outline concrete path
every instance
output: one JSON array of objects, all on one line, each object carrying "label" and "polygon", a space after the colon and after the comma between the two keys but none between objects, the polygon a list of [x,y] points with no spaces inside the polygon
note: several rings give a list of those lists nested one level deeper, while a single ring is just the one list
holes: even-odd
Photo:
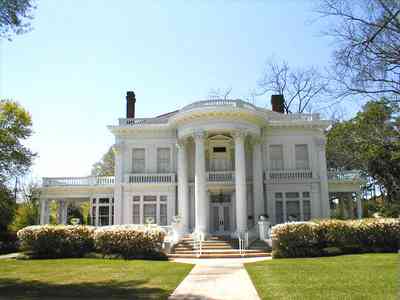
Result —
[{"label": "concrete path", "polygon": [[268,259],[270,258],[247,258],[243,259],[176,259],[175,262],[192,263],[196,264],[190,273],[180,284],[169,298],[171,300],[229,300],[260,300],[256,290],[243,264],[247,262],[251,262]]},{"label": "concrete path", "polygon": [[17,257],[20,253],[8,253],[10,254],[6,254],[0,255],[0,259],[13,259]]}]

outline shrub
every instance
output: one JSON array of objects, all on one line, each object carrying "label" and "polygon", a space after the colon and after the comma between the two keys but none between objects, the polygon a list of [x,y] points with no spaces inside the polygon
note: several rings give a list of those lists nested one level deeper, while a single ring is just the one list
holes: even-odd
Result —
[{"label": "shrub", "polygon": [[166,233],[156,227],[152,228],[139,228],[131,226],[122,226],[110,226],[96,229],[94,236],[96,250],[103,254],[103,256],[115,256],[127,259],[134,258],[161,258],[166,257],[162,251],[162,244]]},{"label": "shrub", "polygon": [[93,240],[92,235],[94,228],[87,226],[65,226],[61,225],[57,226],[47,225],[42,226],[30,226],[18,231],[18,237],[20,241],[21,249],[29,252],[32,257],[41,258],[51,258],[74,257],[81,257],[85,254],[93,250]]},{"label": "shrub", "polygon": [[307,257],[329,255],[335,255],[344,253],[381,252],[397,252],[399,247],[400,239],[400,220],[396,219],[364,219],[362,220],[345,221],[337,220],[325,220],[313,222],[293,223],[287,223],[274,226],[272,231],[273,247],[273,257]]},{"label": "shrub", "polygon": [[18,243],[17,234],[14,232],[0,232],[0,254],[5,254],[14,252],[18,251]]}]

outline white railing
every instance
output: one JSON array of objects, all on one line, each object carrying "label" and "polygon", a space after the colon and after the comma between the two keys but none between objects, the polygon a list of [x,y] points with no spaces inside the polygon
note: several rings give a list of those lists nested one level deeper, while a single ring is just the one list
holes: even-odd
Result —
[{"label": "white railing", "polygon": [[269,119],[275,121],[283,121],[287,120],[292,121],[313,121],[320,120],[320,114],[316,113],[311,114],[305,113],[295,113],[291,114],[275,114],[270,116]]},{"label": "white railing", "polygon": [[364,179],[359,170],[350,170],[348,171],[328,171],[328,180],[337,181],[359,181]]},{"label": "white railing", "polygon": [[267,180],[280,181],[291,180],[300,181],[304,180],[311,179],[313,175],[311,170],[309,169],[302,169],[304,170],[296,169],[291,169],[287,170],[267,170],[266,174],[266,178]]},{"label": "white railing", "polygon": [[127,183],[133,184],[138,183],[172,183],[176,182],[175,177],[175,173],[144,173],[140,174],[136,173],[131,173],[133,174],[126,174],[125,181]]},{"label": "white railing", "polygon": [[246,233],[237,233],[238,244],[239,250],[239,254],[242,256],[244,256],[245,252],[245,245]]},{"label": "white railing", "polygon": [[196,254],[198,258],[202,255],[202,245],[204,238],[204,233],[198,232],[199,233],[194,233],[192,234],[193,244],[193,249],[198,251],[195,252],[198,254]]},{"label": "white railing", "polygon": [[184,107],[179,111],[182,112],[188,111],[193,109],[209,107],[226,106],[236,107],[241,108],[245,108],[253,110],[258,110],[258,108],[252,104],[239,99],[209,99],[211,100],[198,101]]},{"label": "white railing", "polygon": [[164,124],[168,123],[168,118],[120,118],[119,121],[119,126],[138,126],[150,124]]},{"label": "white railing", "polygon": [[251,244],[259,238],[259,234],[258,227],[259,226],[255,225],[245,233],[245,246],[247,250]]},{"label": "white railing", "polygon": [[224,182],[233,183],[234,181],[234,171],[214,171],[210,172],[207,172],[207,177],[209,182],[219,182],[217,183]]},{"label": "white railing", "polygon": [[106,185],[111,185],[115,184],[115,177],[113,176],[87,176],[85,177],[51,177],[53,178],[47,177],[43,178],[42,181],[43,186],[47,187],[52,186],[83,186]]}]

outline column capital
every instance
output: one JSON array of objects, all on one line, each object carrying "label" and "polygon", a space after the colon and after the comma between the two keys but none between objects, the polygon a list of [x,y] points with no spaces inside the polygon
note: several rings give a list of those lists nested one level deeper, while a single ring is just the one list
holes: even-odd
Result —
[{"label": "column capital", "polygon": [[246,137],[247,133],[247,131],[240,129],[236,130],[235,129],[232,133],[232,137],[233,137],[235,141],[238,140],[242,140]]},{"label": "column capital", "polygon": [[181,148],[183,149],[187,146],[188,142],[187,138],[181,138],[177,140],[176,146],[178,149]]},{"label": "column capital", "polygon": [[199,130],[192,133],[193,140],[194,139],[196,141],[203,141],[206,135],[206,134],[203,130]]}]

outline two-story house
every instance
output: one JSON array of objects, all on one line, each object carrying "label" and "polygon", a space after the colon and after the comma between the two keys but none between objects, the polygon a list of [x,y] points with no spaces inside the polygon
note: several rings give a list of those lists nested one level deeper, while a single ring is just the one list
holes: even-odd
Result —
[{"label": "two-story house", "polygon": [[[201,232],[220,235],[245,231],[254,225],[260,216],[267,216],[273,224],[291,221],[330,217],[329,193],[338,192],[358,193],[360,188],[360,178],[350,173],[331,173],[327,172],[325,149],[325,131],[331,123],[326,120],[321,120],[318,114],[283,114],[283,96],[275,95],[271,97],[272,111],[241,100],[210,100],[195,102],[178,110],[152,118],[135,118],[135,93],[127,92],[127,117],[119,120],[118,124],[107,127],[115,135],[115,176],[103,177],[43,178],[41,206],[41,224],[49,223],[49,201],[56,201],[59,208],[59,223],[66,223],[68,202],[90,201],[90,214],[93,225],[157,223],[162,226],[169,225],[177,215],[186,232]],[[360,197],[357,198],[357,213],[361,216]]]}]

